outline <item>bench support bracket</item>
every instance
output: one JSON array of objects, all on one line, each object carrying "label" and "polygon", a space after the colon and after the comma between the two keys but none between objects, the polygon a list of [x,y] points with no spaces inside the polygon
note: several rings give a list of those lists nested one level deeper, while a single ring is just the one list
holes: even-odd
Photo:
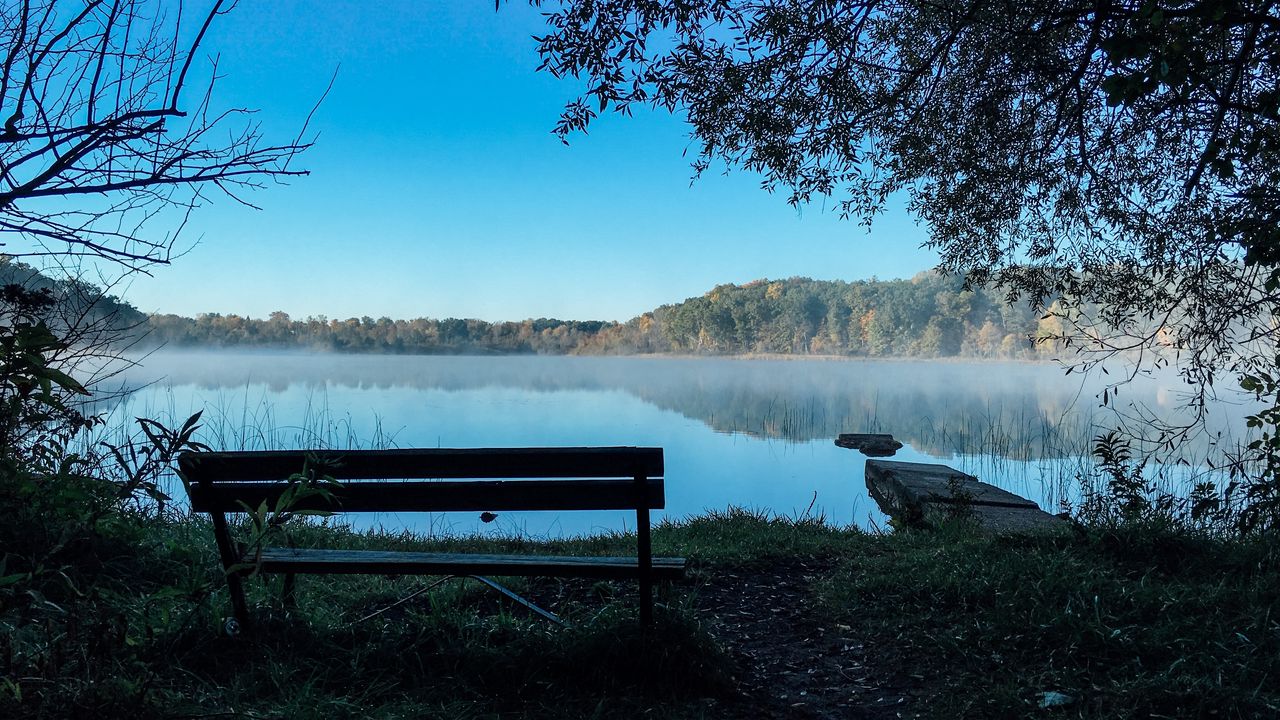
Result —
[{"label": "bench support bracket", "polygon": [[568,627],[567,623],[553,613],[538,606],[532,602],[511,590],[487,577],[476,575],[456,575],[452,577],[469,578],[478,581],[539,616],[549,621],[564,627]]}]

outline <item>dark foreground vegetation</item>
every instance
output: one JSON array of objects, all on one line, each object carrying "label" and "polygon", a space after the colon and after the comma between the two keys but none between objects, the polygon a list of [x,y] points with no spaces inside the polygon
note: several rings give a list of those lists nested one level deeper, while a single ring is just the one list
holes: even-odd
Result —
[{"label": "dark foreground vegetation", "polygon": [[[257,626],[234,639],[220,632],[228,604],[207,522],[177,514],[114,513],[91,528],[39,496],[16,497],[12,485],[3,488],[7,565],[0,594],[0,712],[5,717],[259,718],[540,717],[1040,717],[1046,696],[1066,703],[1053,711],[1057,717],[1265,717],[1280,712],[1280,558],[1272,542],[1220,540],[1167,527],[1099,525],[1060,537],[992,539],[963,528],[874,535],[829,527],[813,519],[787,520],[734,511],[661,527],[655,534],[656,552],[687,554],[694,564],[690,579],[670,589],[654,629],[646,636],[635,622],[634,589],[604,582],[535,580],[514,585],[572,622],[563,630],[499,602],[493,594],[453,580],[397,606],[431,578],[301,578],[295,608],[280,602],[278,580],[249,583]],[[543,543],[517,540],[433,540],[398,534],[363,534],[330,527],[294,526],[294,542],[334,546],[594,553],[628,553],[634,539],[612,536]]]}]

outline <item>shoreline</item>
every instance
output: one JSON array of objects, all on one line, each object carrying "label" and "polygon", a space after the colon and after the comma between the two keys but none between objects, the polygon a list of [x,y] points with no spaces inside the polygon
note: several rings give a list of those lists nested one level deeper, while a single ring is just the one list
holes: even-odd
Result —
[{"label": "shoreline", "polygon": [[418,357],[499,358],[564,358],[764,361],[855,363],[864,362],[887,363],[958,364],[1013,364],[1033,366],[1063,366],[1059,358],[1039,359],[992,357],[963,355],[939,357],[905,356],[860,356],[821,354],[805,355],[780,353],[718,354],[639,353],[632,354],[592,353],[418,352],[344,351],[321,348],[234,345],[226,346],[183,345],[179,346],[160,346],[137,352],[121,353],[121,357],[130,360],[139,360],[153,355],[210,354],[224,354],[276,356],[385,357]]}]

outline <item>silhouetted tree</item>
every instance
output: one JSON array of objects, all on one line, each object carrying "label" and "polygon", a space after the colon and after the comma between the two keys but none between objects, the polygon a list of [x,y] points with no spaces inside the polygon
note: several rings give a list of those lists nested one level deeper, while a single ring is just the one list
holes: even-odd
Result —
[{"label": "silhouetted tree", "polygon": [[214,107],[211,101],[216,62],[207,82],[193,88],[193,67],[212,24],[234,3],[218,0],[198,13],[169,0],[21,0],[0,6],[0,185],[0,246],[7,255],[94,256],[134,269],[167,262],[188,213],[214,190],[247,205],[242,192],[283,176],[306,174],[289,164],[309,144],[299,139],[276,143],[265,141],[247,109]]},{"label": "silhouetted tree", "polygon": [[[868,223],[895,193],[906,192],[913,210],[926,222],[943,270],[964,273],[972,283],[997,282],[1011,294],[1060,309],[1063,337],[1103,356],[1173,348],[1188,379],[1201,388],[1222,367],[1244,370],[1275,363],[1280,247],[1280,9],[1262,0],[1129,0],[1094,2],[787,0],[534,0],[546,10],[547,33],[536,40],[545,71],[582,80],[583,95],[568,104],[554,131],[563,138],[586,129],[598,113],[647,105],[687,117],[695,143],[697,173],[718,161],[762,174],[765,187],[800,205],[822,196],[840,196],[845,215]],[[872,347],[889,342],[878,333],[888,307],[882,303],[864,324]]]}]

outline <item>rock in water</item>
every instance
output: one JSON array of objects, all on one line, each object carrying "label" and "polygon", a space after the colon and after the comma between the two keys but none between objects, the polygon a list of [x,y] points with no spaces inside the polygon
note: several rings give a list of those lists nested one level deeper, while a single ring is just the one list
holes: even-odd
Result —
[{"label": "rock in water", "polygon": [[858,450],[867,457],[886,457],[893,456],[897,450],[902,448],[903,444],[895,440],[891,434],[867,434],[848,433],[839,435],[835,442],[837,446]]}]

